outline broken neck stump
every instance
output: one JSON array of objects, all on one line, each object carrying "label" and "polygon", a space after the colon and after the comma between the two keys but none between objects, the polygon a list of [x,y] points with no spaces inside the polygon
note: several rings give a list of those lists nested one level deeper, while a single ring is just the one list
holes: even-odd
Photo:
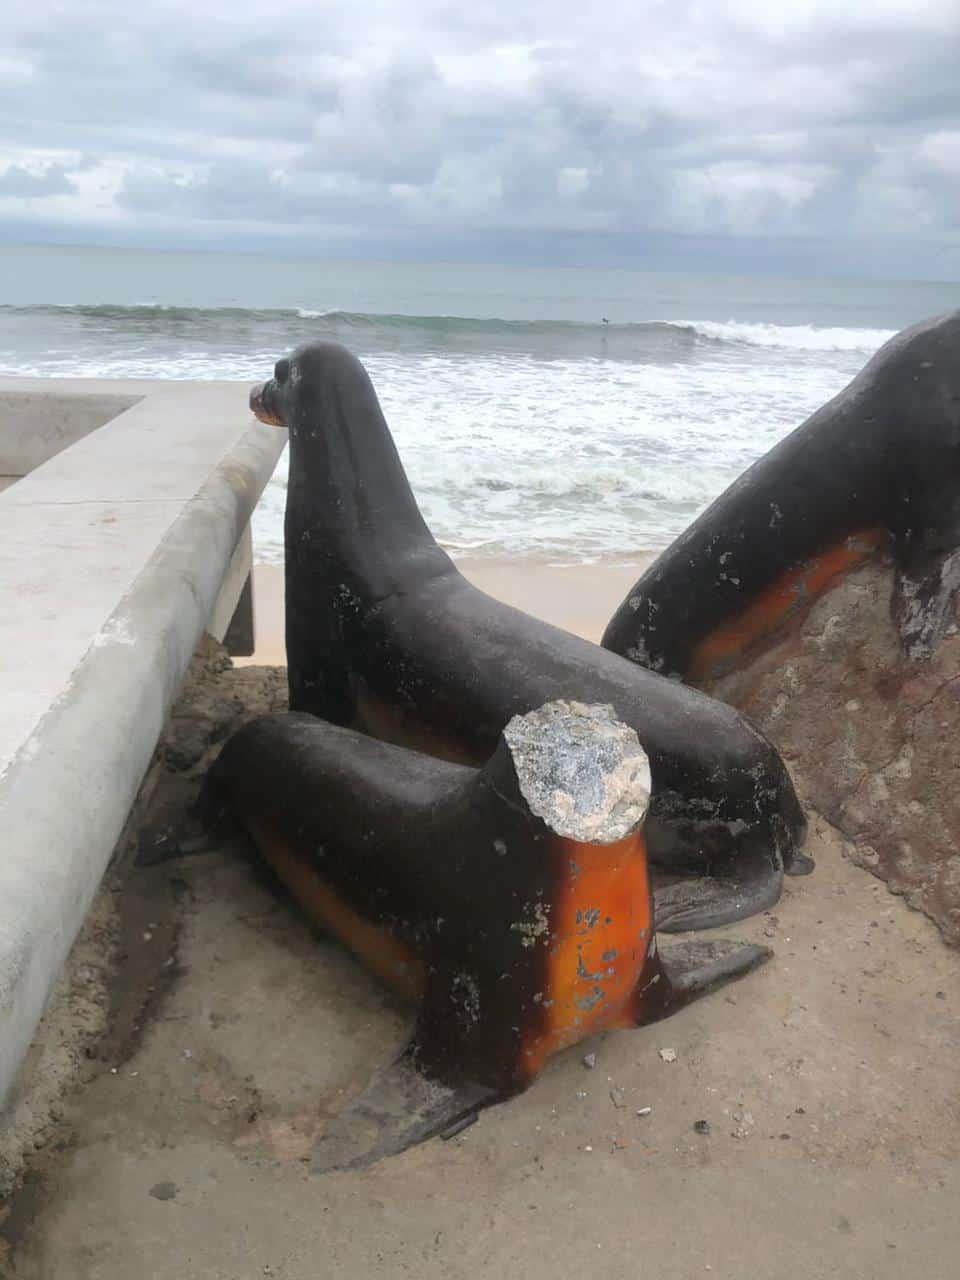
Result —
[{"label": "broken neck stump", "polygon": [[211,775],[212,789],[240,818],[263,855],[308,913],[402,995],[421,1003],[413,1040],[399,1060],[384,1071],[329,1125],[317,1148],[316,1169],[358,1167],[420,1141],[529,1086],[550,1055],[600,1030],[655,1021],[706,989],[753,967],[769,953],[763,948],[720,942],[657,952],[642,824],[650,796],[649,764],[635,733],[605,707],[558,701],[510,721],[487,765],[479,770],[444,762],[299,714],[265,717],[245,727],[227,744]]}]

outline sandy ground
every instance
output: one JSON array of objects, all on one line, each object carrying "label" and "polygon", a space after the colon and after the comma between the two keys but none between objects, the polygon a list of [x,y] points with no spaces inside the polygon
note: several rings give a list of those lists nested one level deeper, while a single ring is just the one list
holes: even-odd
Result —
[{"label": "sandy ground", "polygon": [[[944,947],[934,927],[847,859],[840,837],[814,814],[809,848],[819,863],[812,877],[791,881],[778,909],[736,930],[775,948],[768,966],[653,1028],[607,1034],[556,1059],[526,1094],[483,1114],[475,1126],[450,1142],[434,1141],[365,1172],[313,1177],[305,1161],[322,1124],[403,1044],[412,1019],[334,944],[315,935],[254,864],[222,851],[111,876],[92,919],[110,944],[101,959],[109,990],[107,1029],[87,1044],[82,1081],[38,1142],[24,1187],[0,1212],[0,1273],[22,1280],[236,1280],[344,1277],[565,1278],[589,1273],[611,1278],[786,1280],[957,1276],[960,1253],[960,1097],[958,1091],[960,956]],[[595,631],[623,593],[618,585],[593,618]],[[97,934],[77,948],[87,971]],[[585,610],[585,586],[561,606]]]}]

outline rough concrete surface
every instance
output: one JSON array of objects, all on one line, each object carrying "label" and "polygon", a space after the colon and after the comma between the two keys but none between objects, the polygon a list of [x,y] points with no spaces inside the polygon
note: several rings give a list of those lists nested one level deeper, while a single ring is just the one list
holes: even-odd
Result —
[{"label": "rough concrete surface", "polygon": [[622,839],[643,819],[650,801],[651,781],[649,762],[635,730],[618,720],[611,706],[556,700],[523,715],[513,716],[502,733],[510,751],[519,788],[532,812],[558,834],[578,841],[610,844]]},{"label": "rough concrete surface", "polygon": [[[218,848],[173,860],[114,868],[98,910],[115,923],[98,937],[91,919],[70,965],[97,952],[110,984],[108,1031],[85,1042],[86,1079],[46,1117],[22,1187],[0,1208],[0,1274],[23,1280],[238,1280],[334,1277],[631,1277],[791,1280],[814,1278],[953,1277],[960,1244],[960,1106],[956,1088],[960,1027],[960,957],[944,945],[932,924],[850,860],[850,846],[814,815],[810,846],[819,863],[812,877],[791,881],[776,912],[745,923],[736,932],[776,949],[768,966],[659,1025],[604,1035],[556,1059],[526,1094],[483,1114],[475,1126],[449,1142],[434,1141],[364,1172],[313,1176],[307,1162],[313,1141],[331,1115],[404,1043],[412,1018],[335,944],[314,934],[265,874],[239,849]],[[161,751],[164,771],[144,852],[162,847],[163,797],[190,791],[229,723],[282,704],[282,677],[270,669],[229,670],[214,650],[206,651]],[[36,1099],[44,1068],[36,1062],[24,1096]],[[51,1023],[73,1016],[63,1005]]]},{"label": "rough concrete surface", "polygon": [[[251,421],[242,384],[157,382],[144,394],[142,383],[87,383],[102,395],[63,416],[76,382],[2,379],[0,401],[0,450],[13,447],[8,466],[32,465],[58,444],[67,445],[0,495],[0,1029],[0,1100],[5,1100],[131,809],[196,645],[220,600],[228,617],[242,590],[243,574],[229,575],[230,562],[283,446],[282,434]],[[132,406],[93,431],[96,419],[118,397]],[[20,411],[10,407],[23,392]]]},{"label": "rough concrete surface", "polygon": [[746,711],[772,737],[817,809],[828,817],[853,842],[853,857],[936,921],[950,943],[960,944],[960,634],[955,623],[930,660],[906,659],[891,617],[892,569],[876,562],[852,574],[814,603],[807,616],[743,669],[708,686],[709,691]]}]

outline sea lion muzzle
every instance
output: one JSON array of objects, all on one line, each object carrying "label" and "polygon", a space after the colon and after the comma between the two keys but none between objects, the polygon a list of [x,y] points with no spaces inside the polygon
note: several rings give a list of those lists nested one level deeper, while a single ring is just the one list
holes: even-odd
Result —
[{"label": "sea lion muzzle", "polygon": [[283,428],[285,424],[279,410],[276,381],[272,379],[256,386],[251,391],[249,399],[250,408],[258,420],[268,425]]}]

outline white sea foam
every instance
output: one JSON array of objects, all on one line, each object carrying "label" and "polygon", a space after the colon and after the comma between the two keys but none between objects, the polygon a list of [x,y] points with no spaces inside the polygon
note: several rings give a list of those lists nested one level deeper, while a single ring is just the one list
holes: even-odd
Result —
[{"label": "white sea foam", "polygon": [[809,351],[846,352],[873,352],[895,334],[894,330],[865,328],[821,327],[813,325],[783,325],[767,323],[744,323],[732,319],[726,322],[698,321],[675,321],[679,325],[688,325],[703,337],[719,341],[743,343],[748,345]]},{"label": "white sea foam", "polygon": [[[337,336],[358,351],[372,376],[423,513],[440,541],[454,549],[488,555],[537,552],[569,561],[663,546],[750,463],[846,384],[890,333],[885,330],[737,322],[649,322],[603,326],[578,322],[474,320],[319,311],[104,307],[65,311],[0,309],[0,371],[47,376],[262,380],[279,355],[312,336]],[[264,493],[255,521],[257,554],[265,560],[281,559],[286,459]]]},{"label": "white sea foam", "polygon": [[[567,559],[588,559],[666,545],[739,473],[846,383],[863,360],[799,361],[793,366],[757,360],[648,365],[575,360],[550,362],[494,356],[465,358],[370,356],[366,361],[424,515],[439,540],[453,550],[484,555],[535,553]],[[274,563],[282,558],[282,516],[286,487],[286,456],[265,493],[254,524],[259,556]]]}]

